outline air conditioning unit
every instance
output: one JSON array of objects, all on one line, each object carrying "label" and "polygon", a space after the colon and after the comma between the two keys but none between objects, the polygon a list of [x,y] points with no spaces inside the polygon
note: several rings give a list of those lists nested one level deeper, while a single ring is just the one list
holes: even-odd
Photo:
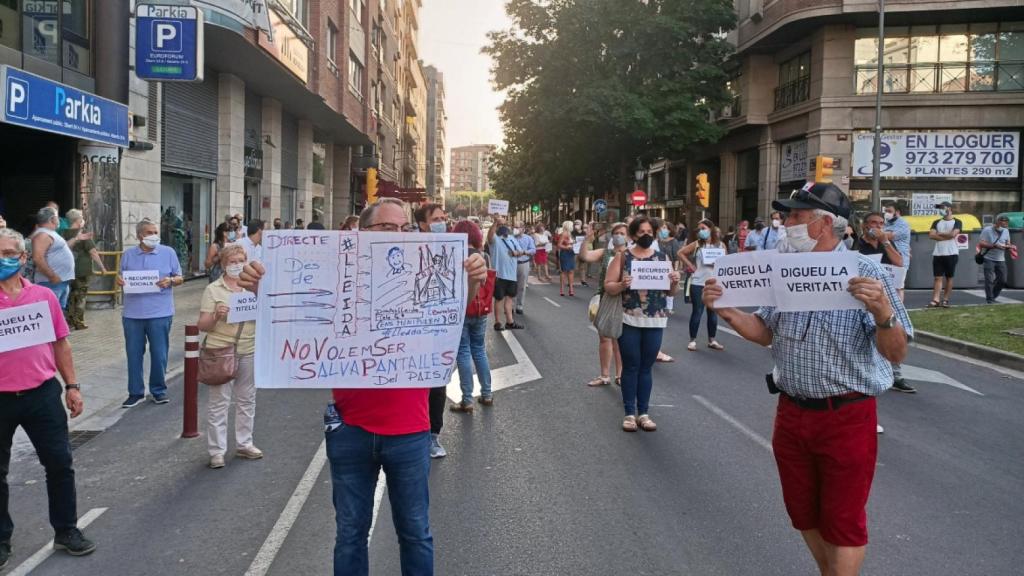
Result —
[{"label": "air conditioning unit", "polygon": [[729,119],[733,118],[733,107],[730,105],[726,105],[722,107],[720,113],[720,117],[724,119]]}]

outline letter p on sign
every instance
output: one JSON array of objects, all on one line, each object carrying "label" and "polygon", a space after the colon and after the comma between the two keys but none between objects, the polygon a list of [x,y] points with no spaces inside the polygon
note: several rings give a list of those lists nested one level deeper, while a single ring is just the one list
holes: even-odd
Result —
[{"label": "letter p on sign", "polygon": [[12,118],[27,119],[28,115],[28,107],[29,85],[25,82],[19,79],[13,78],[8,78],[7,85],[7,93],[6,116]]},{"label": "letter p on sign", "polygon": [[154,20],[153,25],[153,50],[160,52],[182,52],[181,25],[179,22],[163,20]]}]

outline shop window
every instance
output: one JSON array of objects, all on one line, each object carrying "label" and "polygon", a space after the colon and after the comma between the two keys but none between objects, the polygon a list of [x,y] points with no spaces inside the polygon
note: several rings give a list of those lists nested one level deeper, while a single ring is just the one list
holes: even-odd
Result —
[{"label": "shop window", "polygon": [[[976,216],[979,220],[983,220],[985,216],[993,216],[1000,213],[1021,211],[1021,203],[1019,194],[1012,191],[993,191],[961,190],[953,191],[941,190],[952,193],[956,214],[970,214]],[[914,194],[933,193],[938,191],[889,190],[883,189],[880,194],[883,201],[895,201],[908,206],[912,206]],[[867,189],[854,189],[850,191],[851,202],[855,211],[862,214],[870,211],[871,190]],[[919,215],[932,216],[934,211]],[[905,215],[918,215],[906,211]]]},{"label": "shop window", "polygon": [[91,74],[91,58],[89,26],[89,8],[87,0],[63,0],[62,20],[63,40],[62,50],[64,67],[86,75]]},{"label": "shop window", "polygon": [[214,224],[214,217],[211,205],[213,196],[213,183],[211,179],[164,173],[162,177],[160,226],[161,234],[161,242],[175,250],[185,277],[205,273],[205,260],[208,244],[212,239]]},{"label": "shop window", "polygon": [[322,143],[314,142],[312,148],[312,179],[313,183],[322,185],[325,184],[325,174],[326,146]]}]

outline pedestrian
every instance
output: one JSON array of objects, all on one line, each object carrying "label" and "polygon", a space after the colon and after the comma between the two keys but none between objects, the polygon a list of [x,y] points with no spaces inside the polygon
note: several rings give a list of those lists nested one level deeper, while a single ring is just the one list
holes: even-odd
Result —
[{"label": "pedestrian", "polygon": [[[428,399],[431,427],[430,458],[443,458],[448,454],[440,441],[440,436],[443,426],[443,418],[446,402],[446,389],[442,387],[430,388]],[[447,216],[442,206],[431,203],[427,203],[420,206],[414,213],[414,219],[420,233],[447,233]]]},{"label": "pedestrian", "polygon": [[763,245],[763,249],[768,250],[775,250],[780,239],[785,236],[785,226],[782,224],[784,219],[781,213],[777,211],[773,211],[770,215],[769,225],[765,230]]},{"label": "pedestrian", "polygon": [[667,297],[675,297],[680,277],[679,272],[673,271],[669,273],[670,286],[668,290],[631,290],[631,270],[634,261],[668,261],[668,255],[654,252],[655,228],[647,216],[637,216],[629,226],[628,233],[636,245],[613,258],[603,286],[610,295],[622,294],[623,324],[619,345],[623,364],[621,383],[625,415],[622,425],[623,431],[634,432],[639,427],[646,431],[654,431],[658,427],[649,415],[649,403],[653,386],[652,369],[660,350],[663,333],[668,321]]},{"label": "pedestrian", "polygon": [[208,277],[208,281],[211,283],[219,279],[223,272],[220,263],[220,251],[230,242],[227,240],[229,224],[225,223],[221,223],[215,228],[213,240],[209,245],[206,258],[204,264]]},{"label": "pedestrian", "polygon": [[515,298],[515,313],[520,315],[524,314],[525,294],[527,290],[531,266],[532,262],[537,250],[534,240],[531,234],[524,232],[523,226],[513,227],[513,236],[521,248],[522,255],[517,258],[517,290]]},{"label": "pedestrian", "polygon": [[766,229],[764,219],[760,217],[756,217],[754,223],[754,230],[748,232],[743,243],[744,251],[752,251],[765,250],[766,239],[768,231]]},{"label": "pedestrian", "polygon": [[671,222],[663,221],[658,229],[658,237],[657,239],[658,251],[668,255],[674,271],[679,270],[677,253],[682,246],[677,238],[672,232],[674,228]]},{"label": "pedestrian", "polygon": [[106,269],[93,240],[93,233],[84,232],[85,224],[83,213],[79,210],[73,209],[67,212],[69,227],[64,233],[64,237],[69,243],[73,240],[72,252],[75,264],[75,277],[70,283],[70,291],[67,309],[67,319],[72,328],[76,330],[83,330],[88,328],[84,318],[89,284],[93,271],[94,262],[103,275],[107,273]]},{"label": "pedestrian", "polygon": [[565,221],[562,226],[561,231],[557,237],[556,243],[558,251],[558,258],[560,277],[560,296],[565,296],[565,291],[566,283],[568,283],[569,292],[569,296],[575,296],[574,287],[574,272],[576,265],[576,256],[574,249],[573,223],[569,221]]},{"label": "pedestrian", "polygon": [[986,227],[982,232],[979,244],[979,252],[982,257],[986,299],[986,304],[994,304],[1005,286],[1007,275],[1006,254],[1013,246],[1010,240],[1009,225],[1009,217],[1005,214],[999,214],[992,225]]},{"label": "pedestrian", "polygon": [[[902,257],[904,271],[909,271],[911,252],[910,244],[911,240],[911,229],[909,224],[902,216],[902,210],[898,202],[889,201],[883,205],[883,215],[885,222],[884,231],[892,233],[891,241]],[[896,287],[901,300],[903,301],[906,273],[904,273]]]},{"label": "pedestrian", "polygon": [[[488,277],[473,300],[469,300],[457,357],[457,365],[462,395],[461,401],[450,406],[452,412],[473,413],[473,373],[474,365],[480,388],[479,403],[484,406],[493,406],[492,379],[485,343],[486,329],[490,311],[493,305],[492,297],[495,284],[495,278],[488,272]],[[477,254],[483,256],[483,236],[478,226],[473,221],[463,220],[454,225],[453,232],[467,234],[470,256]]]},{"label": "pedestrian", "polygon": [[[282,227],[282,222],[281,218],[278,217],[273,219],[273,229],[276,230],[280,230],[284,227]],[[358,217],[354,217],[357,218],[358,220]]]},{"label": "pedestrian", "polygon": [[[165,377],[169,347],[169,339],[175,307],[172,287],[183,285],[183,278],[179,261],[174,249],[161,245],[158,225],[145,217],[136,225],[136,235],[140,241],[138,246],[127,248],[122,255],[121,273],[132,271],[154,271],[158,272],[157,292],[123,294],[123,315],[122,320],[126,350],[129,396],[122,404],[122,408],[132,408],[145,400],[145,389],[143,379],[143,358],[148,345],[150,356],[149,389],[154,404],[165,404],[169,401]],[[118,286],[126,285],[120,274],[117,279]]]},{"label": "pedestrian", "polygon": [[[433,575],[433,541],[429,524],[429,459],[430,427],[427,390],[416,388],[400,389],[333,389],[334,402],[325,411],[326,454],[330,464],[337,532],[334,551],[334,575],[365,576],[369,574],[368,553],[369,530],[374,516],[373,497],[381,470],[385,473],[393,520],[399,543],[402,574]],[[365,208],[360,216],[359,230],[399,232],[408,230],[407,207],[397,199],[383,198]],[[468,301],[472,301],[487,277],[486,263],[478,253],[465,260],[468,289]],[[240,285],[257,294],[259,282],[265,271],[261,263],[251,263],[245,266]]]},{"label": "pedestrian", "polygon": [[[514,300],[518,289],[518,259],[525,255],[525,252],[514,237],[511,237],[511,231],[502,216],[494,215],[494,223],[488,231],[487,241],[493,268],[496,273],[496,279],[494,295],[495,305],[494,313],[495,321],[494,329],[498,331],[512,329],[524,329],[522,325],[516,322],[513,315]],[[499,321],[503,313],[505,320],[504,326]]]},{"label": "pedestrian", "polygon": [[240,239],[248,235],[247,225],[244,219],[242,214],[236,212],[232,219],[238,223],[237,232],[237,238]]},{"label": "pedestrian", "polygon": [[87,555],[95,550],[95,544],[87,539],[77,527],[77,507],[74,470],[65,407],[61,402],[61,382],[55,377],[58,371],[65,384],[64,401],[72,419],[82,414],[84,404],[74,366],[71,347],[67,338],[69,331],[56,296],[51,290],[32,284],[18,274],[26,259],[24,238],[15,230],[3,227],[0,231],[0,310],[10,310],[44,303],[47,313],[41,320],[52,324],[54,341],[19,347],[0,353],[0,569],[7,565],[12,553],[11,541],[14,527],[9,508],[10,490],[7,482],[14,434],[21,426],[34,447],[40,463],[45,468],[50,523],[55,533],[52,546],[74,556]]},{"label": "pedestrian", "polygon": [[[588,286],[589,274],[589,267],[580,259],[578,254],[574,253],[575,261],[576,259],[575,266],[579,271],[580,283],[581,286]],[[572,237],[574,242],[579,238],[586,235],[587,230],[585,228],[582,220],[578,219],[573,222],[572,231]]]},{"label": "pedestrian", "polygon": [[[865,308],[808,312],[780,312],[774,307],[762,307],[752,314],[728,307],[716,310],[744,339],[769,347],[775,364],[768,389],[780,391],[772,444],[781,482],[784,502],[794,528],[800,531],[822,575],[858,575],[868,540],[866,506],[877,463],[876,398],[892,384],[891,362],[901,362],[907,353],[908,339],[914,329],[886,271],[866,256],[858,256],[858,276],[850,281],[848,290]],[[852,211],[848,197],[834,184],[809,184],[787,200],[776,200],[772,206],[788,213],[786,239],[779,242],[779,252],[847,252],[841,239]],[[724,289],[715,279],[708,279],[702,295],[706,305],[713,310]]]},{"label": "pedestrian", "polygon": [[[690,298],[692,310],[689,322],[689,332],[690,340],[686,350],[693,352],[697,350],[697,339],[702,316],[705,312],[702,295],[706,280],[715,276],[714,267],[716,259],[725,253],[726,246],[719,238],[719,230],[710,219],[703,219],[698,224],[697,239],[679,250],[678,256],[690,273]],[[718,322],[718,314],[709,309],[707,315],[708,348],[723,352],[724,348],[716,339]],[[691,262],[690,256],[695,257]]]},{"label": "pedestrian", "polygon": [[[58,225],[55,231],[58,233],[62,233],[62,232],[70,227],[70,224],[67,218],[63,217],[58,217]],[[44,207],[50,208],[59,216],[60,212],[60,208],[57,202],[53,201],[48,201]]]},{"label": "pedestrian", "polygon": [[341,226],[340,230],[349,230],[358,231],[359,216],[351,215],[346,218]]},{"label": "pedestrian", "polygon": [[[600,268],[599,277],[599,282],[597,286],[598,310],[601,310],[603,300],[613,297],[605,289],[605,283],[607,279],[607,272],[615,256],[623,254],[627,250],[628,238],[628,226],[623,223],[616,223],[611,226],[610,238],[606,246],[598,249],[591,249],[589,240],[584,242],[580,255],[582,260],[589,263],[599,263]],[[614,357],[616,369],[615,383],[621,386],[622,370],[623,363],[617,338],[603,336],[598,332],[599,342],[599,361],[600,375],[586,384],[591,387],[611,384],[611,364]]]},{"label": "pedestrian", "polygon": [[258,219],[249,220],[246,230],[247,234],[238,240],[237,245],[242,247],[246,255],[248,261],[262,261],[262,253],[263,249],[262,242],[262,233],[265,225],[263,221]]},{"label": "pedestrian", "polygon": [[[935,206],[942,217],[933,221],[929,234],[929,238],[935,241],[932,258],[934,282],[932,299],[928,305],[929,308],[940,307],[949,308],[956,269],[958,263],[959,249],[956,239],[963,229],[962,221],[953,217],[952,203],[946,201]],[[940,293],[942,298],[940,302]]]},{"label": "pedestrian", "polygon": [[57,231],[59,224],[57,213],[50,207],[43,207],[36,215],[36,228],[30,238],[32,247],[32,258],[34,265],[34,283],[52,290],[60,303],[62,310],[67,308],[70,290],[70,283],[75,277],[75,264],[74,257],[68,243]]},{"label": "pedestrian", "polygon": [[551,283],[548,267],[549,251],[551,244],[551,234],[545,228],[544,224],[538,224],[535,228],[533,236],[535,247],[536,245],[535,264],[537,273],[537,277],[540,282]]},{"label": "pedestrian", "polygon": [[300,218],[295,220],[295,229],[297,230],[301,230],[305,229],[304,220]]},{"label": "pedestrian", "polygon": [[[688,242],[688,230],[684,221],[677,224],[675,236],[678,242],[680,247],[685,246]],[[685,214],[683,218],[685,219]]]},{"label": "pedestrian", "polygon": [[736,235],[737,243],[737,248],[736,253],[745,250],[747,236],[750,234],[749,223],[747,220],[741,220],[739,223]]},{"label": "pedestrian", "polygon": [[314,213],[311,218],[312,220],[307,229],[312,230],[324,230],[325,226],[321,223],[319,214]]},{"label": "pedestrian", "polygon": [[727,233],[724,237],[723,240],[727,248],[728,254],[733,254],[739,252],[738,237],[734,226],[729,226]]},{"label": "pedestrian", "polygon": [[236,216],[230,216],[227,220],[228,228],[226,240],[230,242],[237,242],[243,235],[241,231],[241,219]]},{"label": "pedestrian", "polygon": [[204,290],[197,327],[206,334],[203,347],[224,348],[234,346],[237,360],[237,370],[233,379],[227,383],[208,387],[207,433],[208,439],[209,467],[215,469],[224,467],[227,448],[227,437],[229,410],[233,395],[235,404],[235,428],[236,456],[246,459],[261,459],[264,453],[253,444],[256,392],[254,377],[254,361],[256,321],[250,321],[233,324],[228,323],[231,294],[245,291],[238,285],[238,279],[247,260],[246,251],[238,242],[224,248],[220,253],[220,263],[225,273],[215,282],[209,284]]}]

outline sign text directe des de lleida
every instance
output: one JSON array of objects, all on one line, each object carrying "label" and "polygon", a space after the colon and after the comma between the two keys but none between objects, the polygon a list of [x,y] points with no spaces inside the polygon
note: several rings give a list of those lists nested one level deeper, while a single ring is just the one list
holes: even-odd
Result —
[{"label": "sign text directe des de lleida", "polygon": [[141,4],[137,7],[136,22],[136,74],[140,79],[159,81],[203,81],[204,53],[203,16],[200,10],[192,6]]}]

